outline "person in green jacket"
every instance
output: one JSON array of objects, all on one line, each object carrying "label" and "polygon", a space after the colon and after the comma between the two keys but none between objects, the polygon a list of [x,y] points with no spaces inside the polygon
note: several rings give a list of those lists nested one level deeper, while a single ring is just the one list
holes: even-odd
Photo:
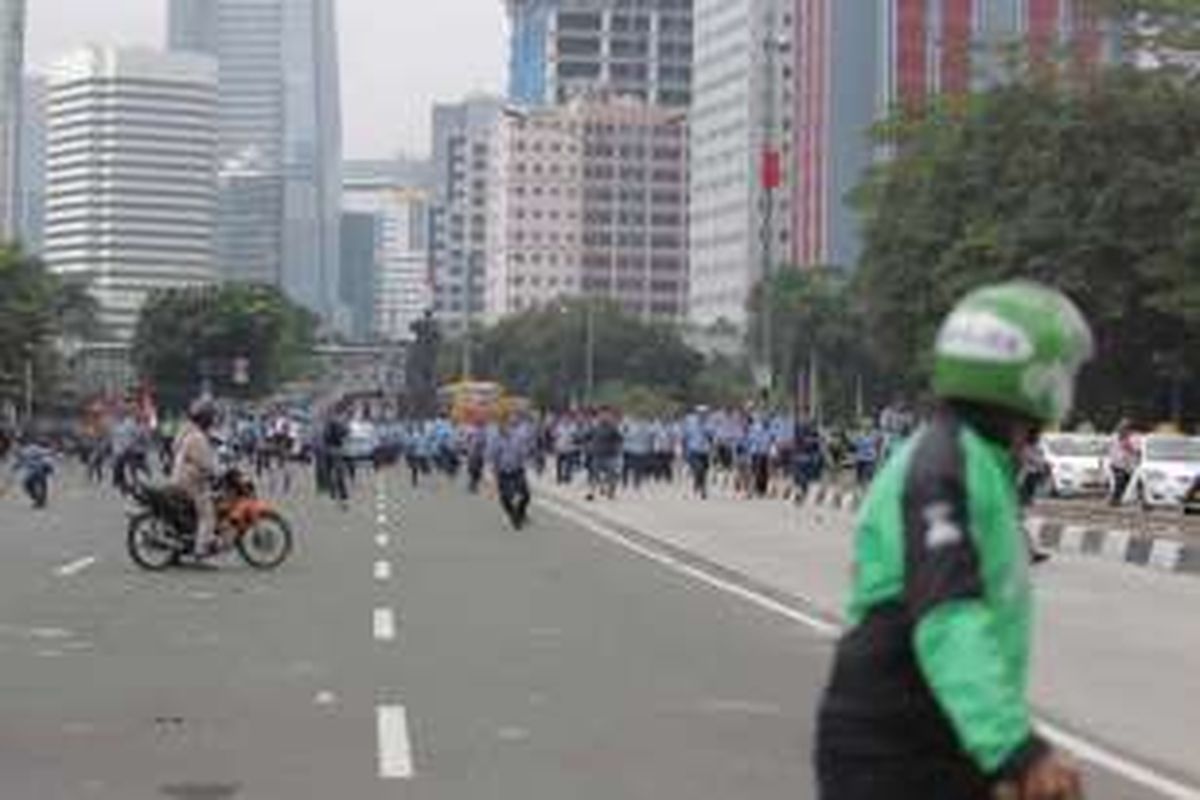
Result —
[{"label": "person in green jacket", "polygon": [[1027,687],[1031,633],[1030,556],[1022,529],[1016,482],[1019,452],[1044,426],[1062,421],[1071,409],[1077,373],[1093,353],[1092,333],[1081,313],[1065,295],[1036,283],[1020,281],[978,289],[961,301],[944,322],[935,343],[933,389],[939,404],[931,419],[897,450],[870,487],[857,524],[849,627],[838,643],[832,675],[819,709],[815,763],[822,800],[979,800],[1001,797],[1019,800],[1073,800],[1082,796],[1079,772],[1038,737],[1032,722]]}]

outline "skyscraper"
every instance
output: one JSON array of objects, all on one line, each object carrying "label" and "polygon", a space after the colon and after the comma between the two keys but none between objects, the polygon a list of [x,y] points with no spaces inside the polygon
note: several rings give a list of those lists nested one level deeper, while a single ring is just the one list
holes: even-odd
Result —
[{"label": "skyscraper", "polygon": [[509,100],[521,105],[561,104],[575,96],[600,91],[632,97],[654,104],[685,108],[690,100],[692,73],[692,0],[505,0],[511,23]]},{"label": "skyscraper", "polygon": [[372,337],[375,319],[375,304],[380,258],[379,233],[382,226],[379,215],[374,213],[351,211],[346,211],[342,213],[340,237],[341,256],[340,289],[341,300],[350,313],[348,331],[355,342],[367,342]]},{"label": "skyscraper", "polygon": [[[791,17],[793,0],[696,0],[695,18],[697,43],[693,97],[690,113],[690,319],[703,327],[722,321],[741,327],[746,322],[746,302],[766,267],[778,265],[790,248],[790,171],[785,169],[791,147],[782,133],[790,128]],[[859,49],[853,49],[845,57],[857,57]],[[869,5],[855,0],[854,5]]]},{"label": "skyscraper", "polygon": [[1112,39],[1088,2],[1081,0],[885,0],[879,3],[848,3],[843,0],[796,0],[795,19],[796,62],[793,143],[796,160],[793,254],[795,263],[853,266],[861,248],[857,215],[845,201],[877,154],[870,137],[871,125],[895,108],[919,107],[935,95],[958,95],[1009,79],[1013,52],[1026,56],[1034,69],[1087,69],[1113,54],[1105,52]]},{"label": "skyscraper", "polygon": [[411,326],[433,307],[433,284],[430,273],[430,200],[428,162],[391,161],[351,161],[346,163],[344,173],[343,206],[349,214],[367,214],[376,221],[376,274],[371,288],[372,324],[371,333],[387,341],[405,341],[413,338]]},{"label": "skyscraper", "polygon": [[29,253],[41,253],[43,242],[45,206],[46,134],[46,83],[43,77],[27,76],[23,83],[22,112],[18,147],[19,155],[18,189],[15,234]]},{"label": "skyscraper", "polygon": [[341,141],[336,30],[332,0],[170,0],[168,30],[171,50],[203,52],[218,59],[220,80],[218,261],[226,278],[272,283],[337,327],[347,320],[339,299],[340,164]]},{"label": "skyscraper", "polygon": [[22,75],[24,59],[26,0],[0,0],[0,240],[9,240],[17,234],[20,166],[19,143],[22,110]]},{"label": "skyscraper", "polygon": [[433,113],[433,186],[431,258],[435,313],[447,332],[455,336],[483,321],[489,261],[497,257],[497,204],[501,189],[498,179],[495,131],[503,104],[499,99],[485,96],[470,98],[459,103],[435,105]]},{"label": "skyscraper", "polygon": [[51,68],[48,78],[47,196],[44,259],[53,272],[86,283],[100,304],[100,319],[108,334],[126,340],[134,331],[141,306],[150,290],[207,283],[214,279],[213,246],[216,216],[215,156],[217,140],[217,69],[212,59],[197,54],[165,54],[148,50],[89,47],[63,58]]}]

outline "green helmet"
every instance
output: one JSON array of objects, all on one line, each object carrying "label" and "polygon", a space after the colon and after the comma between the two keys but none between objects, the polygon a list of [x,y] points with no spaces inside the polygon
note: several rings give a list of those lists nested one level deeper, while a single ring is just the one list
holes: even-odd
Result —
[{"label": "green helmet", "polygon": [[1005,408],[1044,423],[1059,423],[1071,412],[1078,370],[1092,357],[1094,345],[1090,328],[1075,303],[1058,291],[1030,281],[1016,281],[977,289],[963,298],[943,323],[935,347],[933,390],[940,398],[964,400]]}]

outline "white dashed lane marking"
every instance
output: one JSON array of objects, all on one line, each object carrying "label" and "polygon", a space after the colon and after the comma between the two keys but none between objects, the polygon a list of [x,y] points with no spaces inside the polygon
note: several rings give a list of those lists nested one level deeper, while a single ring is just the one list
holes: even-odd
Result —
[{"label": "white dashed lane marking", "polygon": [[389,608],[375,608],[373,618],[373,631],[375,640],[380,641],[392,641],[395,637],[395,619],[394,612]]},{"label": "white dashed lane marking", "polygon": [[414,774],[407,715],[403,706],[377,706],[378,771],[381,779],[410,779]]},{"label": "white dashed lane marking", "polygon": [[381,560],[375,562],[373,572],[375,580],[383,582],[391,580],[392,572],[392,566],[390,562]]},{"label": "white dashed lane marking", "polygon": [[98,559],[94,556],[87,556],[61,565],[55,569],[55,574],[59,577],[71,577],[94,565]]}]

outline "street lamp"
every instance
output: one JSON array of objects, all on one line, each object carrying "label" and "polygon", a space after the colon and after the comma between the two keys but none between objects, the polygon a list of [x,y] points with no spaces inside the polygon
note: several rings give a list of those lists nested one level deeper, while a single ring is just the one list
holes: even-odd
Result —
[{"label": "street lamp", "polygon": [[27,342],[24,347],[25,354],[24,367],[24,414],[26,424],[30,424],[33,419],[34,395],[34,345]]},{"label": "street lamp", "polygon": [[777,140],[776,105],[778,101],[777,55],[785,51],[788,44],[787,37],[771,29],[763,38],[764,74],[761,163],[759,176],[762,193],[762,210],[761,219],[762,273],[760,285],[761,363],[761,387],[766,396],[774,386],[773,321],[770,286],[775,250],[775,194],[782,184],[782,153]]},{"label": "street lamp", "polygon": [[590,409],[594,402],[595,368],[595,310],[593,298],[588,297],[585,312],[585,380],[586,404]]}]

